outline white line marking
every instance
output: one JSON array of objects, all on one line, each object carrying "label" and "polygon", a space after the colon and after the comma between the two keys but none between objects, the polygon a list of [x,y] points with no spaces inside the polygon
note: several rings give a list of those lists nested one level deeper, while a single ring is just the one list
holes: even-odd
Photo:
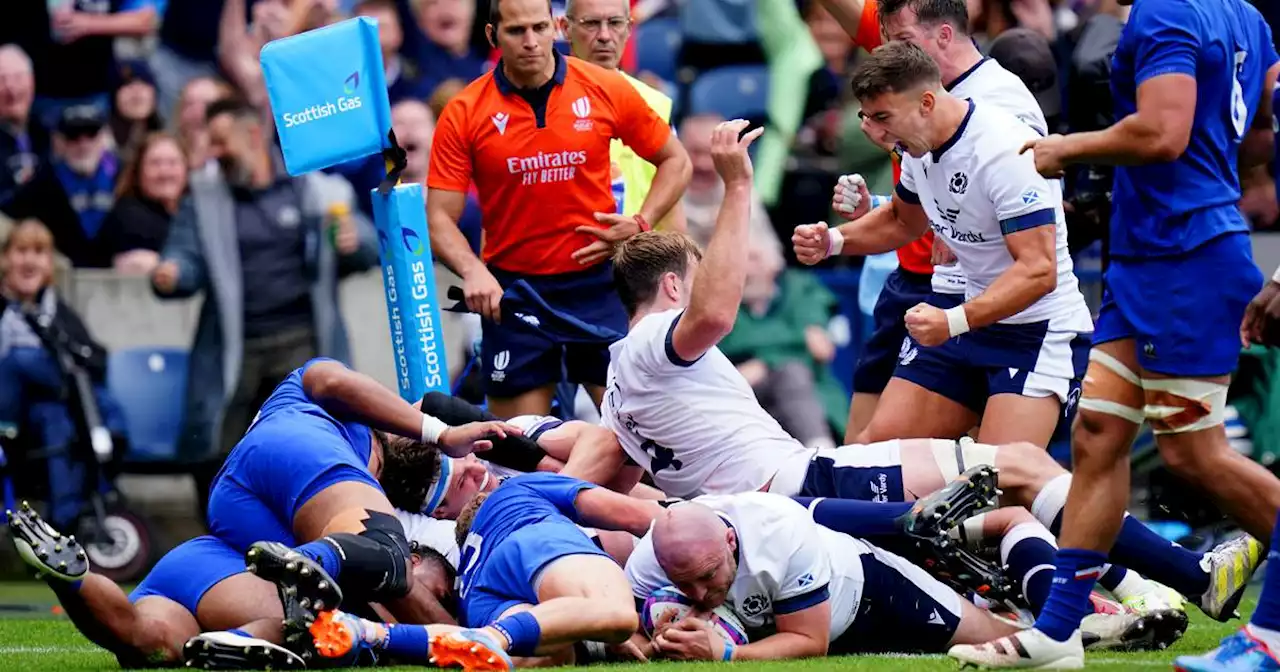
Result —
[{"label": "white line marking", "polygon": [[73,654],[96,653],[107,653],[105,650],[97,647],[56,647],[48,646],[44,647],[36,646],[18,646],[14,647],[0,647],[0,655],[21,654],[39,654],[43,655],[52,654]]}]

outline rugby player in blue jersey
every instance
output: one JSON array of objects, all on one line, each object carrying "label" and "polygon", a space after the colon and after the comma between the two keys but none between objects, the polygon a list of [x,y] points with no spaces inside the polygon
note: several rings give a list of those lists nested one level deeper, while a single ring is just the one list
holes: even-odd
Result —
[{"label": "rugby player in blue jersey", "polygon": [[[1112,77],[1117,123],[1102,131],[1044,138],[1027,143],[1041,174],[1058,177],[1069,163],[1117,165],[1106,288],[1073,436],[1074,475],[1060,539],[1053,590],[1034,628],[987,644],[952,648],[952,657],[991,667],[1082,667],[1083,659],[1079,623],[1090,608],[1089,596],[1119,530],[1129,492],[1129,449],[1143,420],[1152,426],[1161,455],[1172,471],[1206,490],[1217,504],[1257,538],[1269,538],[1280,502],[1280,482],[1268,470],[1230,449],[1223,424],[1229,378],[1236,366],[1241,342],[1238,326],[1263,279],[1252,259],[1247,223],[1239,211],[1239,167],[1270,161],[1272,146],[1271,91],[1280,67],[1269,27],[1247,0],[1136,0],[1115,52]],[[1280,651],[1280,572],[1271,572],[1254,623],[1202,660],[1180,659],[1178,664],[1189,670],[1280,669],[1269,651]],[[1227,569],[1247,574],[1260,560],[1256,544],[1241,566]]]}]

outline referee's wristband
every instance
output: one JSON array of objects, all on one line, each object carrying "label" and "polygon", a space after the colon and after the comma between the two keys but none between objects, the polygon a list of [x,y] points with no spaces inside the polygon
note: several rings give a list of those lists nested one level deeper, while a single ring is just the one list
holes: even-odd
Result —
[{"label": "referee's wristband", "polygon": [[421,432],[421,439],[422,443],[431,444],[438,444],[440,439],[443,434],[449,427],[446,423],[431,415],[423,413]]},{"label": "referee's wristband", "polygon": [[828,230],[829,236],[829,243],[826,257],[831,257],[840,255],[842,251],[844,243],[844,239],[843,235],[838,228],[832,228]]},{"label": "referee's wristband", "polygon": [[1278,267],[1272,277],[1272,282],[1280,283],[1280,267]]},{"label": "referee's wristband", "polygon": [[944,310],[947,321],[951,338],[955,337],[971,331],[965,312],[964,305],[960,305]]},{"label": "referee's wristband", "polygon": [[722,662],[728,662],[732,660],[735,648],[734,644],[727,640],[725,640],[725,645],[722,657]]}]

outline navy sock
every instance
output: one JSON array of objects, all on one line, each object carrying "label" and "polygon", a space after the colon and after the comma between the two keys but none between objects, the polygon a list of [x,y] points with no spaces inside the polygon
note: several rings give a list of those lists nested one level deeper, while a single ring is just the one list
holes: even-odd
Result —
[{"label": "navy sock", "polygon": [[[1256,608],[1250,621],[1252,625],[1275,631],[1280,631],[1280,562],[1273,564],[1268,563],[1269,568],[1263,579],[1263,588]],[[1270,548],[1267,555],[1267,560],[1272,562],[1280,560],[1280,523],[1273,530]]]},{"label": "navy sock", "polygon": [[912,503],[906,502],[897,503],[871,502],[856,500],[798,497],[794,497],[795,501],[810,509],[814,521],[830,529],[857,537],[884,536],[892,536],[901,534],[901,527],[897,520],[911,510]]},{"label": "navy sock", "polygon": [[[1186,596],[1197,597],[1209,589],[1210,576],[1200,565],[1202,555],[1188,550],[1163,538],[1140,521],[1126,514],[1119,534],[1109,555],[1111,560],[1155,581],[1164,584]],[[1051,529],[1057,535],[1060,530],[1062,514],[1058,514]]]},{"label": "navy sock", "polygon": [[226,632],[247,638],[258,639],[253,635],[241,629],[231,629]]},{"label": "navy sock", "polygon": [[318,562],[334,581],[338,580],[341,569],[341,557],[334,545],[320,539],[294,548],[294,550]]},{"label": "navy sock", "polygon": [[401,625],[389,625],[387,638],[382,650],[394,657],[401,659],[406,662],[422,665],[429,665],[430,653],[430,637],[427,626],[399,624]]},{"label": "navy sock", "polygon": [[1108,590],[1114,592],[1127,575],[1128,571],[1124,566],[1113,564],[1108,564],[1104,570],[1103,574],[1098,581],[1099,585]]},{"label": "navy sock", "polygon": [[1067,641],[1079,627],[1083,618],[1093,611],[1090,597],[1095,581],[1101,574],[1106,558],[1102,553],[1083,549],[1060,549],[1057,554],[1052,589],[1036,622],[1035,627],[1050,638],[1060,642]]},{"label": "navy sock", "polygon": [[1009,531],[1001,542],[1000,550],[1002,563],[1006,566],[1010,576],[1018,581],[1033,613],[1037,616],[1041,614],[1051,589],[1054,574],[1056,549],[1048,531],[1038,522],[1017,525]]},{"label": "navy sock", "polygon": [[511,655],[520,656],[532,656],[536,650],[541,637],[540,625],[534,616],[525,610],[502,618],[492,624],[492,627],[502,633],[508,641],[508,651]]}]

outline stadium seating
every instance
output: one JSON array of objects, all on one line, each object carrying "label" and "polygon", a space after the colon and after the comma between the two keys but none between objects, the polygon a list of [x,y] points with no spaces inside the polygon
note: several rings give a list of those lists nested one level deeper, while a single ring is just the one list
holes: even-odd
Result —
[{"label": "stadium seating", "polygon": [[762,122],[767,116],[769,79],[767,67],[760,65],[742,65],[718,68],[704,72],[691,85],[688,96],[686,114],[716,113],[727,119],[739,118]]},{"label": "stadium seating", "polygon": [[113,352],[109,357],[107,386],[125,412],[129,436],[129,451],[125,459],[127,467],[169,464],[176,462],[177,440],[181,429],[188,370],[188,352],[173,348],[133,348]]},{"label": "stadium seating", "polygon": [[682,40],[678,19],[674,18],[653,18],[642,23],[635,29],[635,43],[637,63],[636,72],[650,72],[668,82],[677,82],[678,58]]}]

